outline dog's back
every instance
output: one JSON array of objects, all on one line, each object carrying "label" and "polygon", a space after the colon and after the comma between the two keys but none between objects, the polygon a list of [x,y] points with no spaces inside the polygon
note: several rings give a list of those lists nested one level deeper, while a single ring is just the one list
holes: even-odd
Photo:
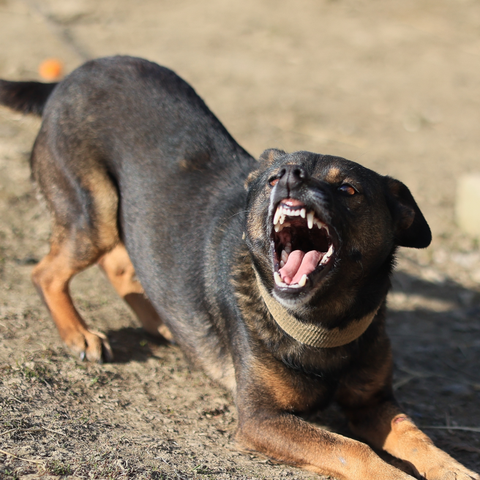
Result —
[{"label": "dog's back", "polygon": [[[43,113],[42,125],[32,153],[32,173],[54,216],[53,245],[78,260],[69,270],[83,269],[111,250],[120,242],[124,242],[139,278],[155,308],[186,352],[196,359],[207,355],[200,351],[204,343],[209,352],[226,350],[214,332],[225,327],[213,325],[211,310],[219,308],[212,292],[218,292],[218,288],[211,288],[212,271],[227,270],[230,259],[219,254],[211,242],[212,229],[230,230],[235,241],[240,242],[243,229],[241,213],[245,202],[244,181],[256,162],[238,145],[191,87],[170,70],[144,60],[130,57],[112,57],[88,62],[57,84],[6,82],[0,84],[0,103],[26,113]],[[53,267],[49,265],[35,270],[33,277],[38,287]]]}]

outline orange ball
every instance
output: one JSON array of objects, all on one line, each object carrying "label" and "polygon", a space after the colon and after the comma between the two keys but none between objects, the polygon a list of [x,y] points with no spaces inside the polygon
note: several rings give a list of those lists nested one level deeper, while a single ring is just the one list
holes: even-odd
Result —
[{"label": "orange ball", "polygon": [[45,59],[39,66],[38,72],[41,78],[47,81],[55,81],[60,79],[63,75],[63,63],[56,59]]}]

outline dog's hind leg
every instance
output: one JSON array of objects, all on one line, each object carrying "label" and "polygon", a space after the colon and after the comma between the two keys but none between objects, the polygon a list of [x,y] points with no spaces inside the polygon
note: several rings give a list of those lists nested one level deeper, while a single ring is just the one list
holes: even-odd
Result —
[{"label": "dog's hind leg", "polygon": [[112,352],[106,336],[89,329],[75,307],[69,292],[69,283],[73,276],[97,262],[100,257],[114,248],[119,243],[118,222],[118,194],[116,186],[103,165],[92,153],[78,149],[80,156],[74,157],[78,150],[61,150],[41,132],[38,137],[32,155],[32,174],[44,197],[51,213],[53,222],[50,243],[50,251],[33,270],[32,277],[33,282],[47,306],[63,341],[80,358],[98,362],[112,360]]},{"label": "dog's hind leg", "polygon": [[69,242],[59,242],[52,240],[50,251],[33,270],[32,275],[33,282],[48,308],[63,341],[77,357],[97,362],[113,360],[112,351],[106,336],[102,333],[90,330],[76,309],[71,298],[69,290],[69,283],[73,276],[88,267],[94,262],[86,260],[78,260],[70,248]]},{"label": "dog's hind leg", "polygon": [[140,321],[147,332],[153,335],[160,335],[169,341],[173,339],[168,327],[164,324],[153,306],[147,298],[143,288],[140,283],[136,278],[134,268],[124,245],[120,242],[114,249],[102,256],[98,263],[118,293],[132,309]]}]

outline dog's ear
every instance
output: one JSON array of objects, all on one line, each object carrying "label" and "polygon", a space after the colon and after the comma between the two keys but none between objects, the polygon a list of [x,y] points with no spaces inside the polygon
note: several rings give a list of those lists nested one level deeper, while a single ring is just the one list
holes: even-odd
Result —
[{"label": "dog's ear", "polygon": [[396,226],[395,235],[395,241],[397,245],[406,247],[419,248],[426,248],[430,243],[432,238],[430,229],[422,213],[416,203],[409,189],[401,182],[390,177],[386,177],[388,191],[387,198],[392,215]]},{"label": "dog's ear", "polygon": [[266,150],[260,155],[259,160],[260,165],[261,163],[260,169],[257,169],[251,172],[247,178],[244,185],[247,190],[252,181],[254,181],[260,174],[262,168],[266,168],[274,162],[278,158],[286,154],[286,152],[282,150],[272,148]]},{"label": "dog's ear", "polygon": [[282,150],[272,148],[266,150],[260,155],[259,160],[262,164],[263,165],[268,165],[272,164],[275,160],[286,154],[286,152]]}]

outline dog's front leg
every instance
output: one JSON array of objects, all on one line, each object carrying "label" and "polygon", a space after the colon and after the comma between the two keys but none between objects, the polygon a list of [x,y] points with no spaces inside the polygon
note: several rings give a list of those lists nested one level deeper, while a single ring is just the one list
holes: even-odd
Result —
[{"label": "dog's front leg", "polygon": [[374,402],[370,405],[362,408],[355,408],[345,409],[350,421],[350,426],[354,433],[365,440],[374,447],[384,450],[398,458],[413,464],[420,474],[428,480],[480,480],[480,476],[462,465],[446,453],[435,446],[430,438],[420,430],[406,414],[402,413],[392,397],[385,399],[382,403]]},{"label": "dog's front leg", "polygon": [[368,479],[389,480],[413,480],[411,476],[385,462],[369,447],[365,444],[319,428],[290,413],[278,411],[268,408],[251,410],[251,405],[244,409],[239,404],[239,426],[237,434],[237,439],[243,447],[259,452],[277,461],[292,465],[341,480],[364,480]]}]

